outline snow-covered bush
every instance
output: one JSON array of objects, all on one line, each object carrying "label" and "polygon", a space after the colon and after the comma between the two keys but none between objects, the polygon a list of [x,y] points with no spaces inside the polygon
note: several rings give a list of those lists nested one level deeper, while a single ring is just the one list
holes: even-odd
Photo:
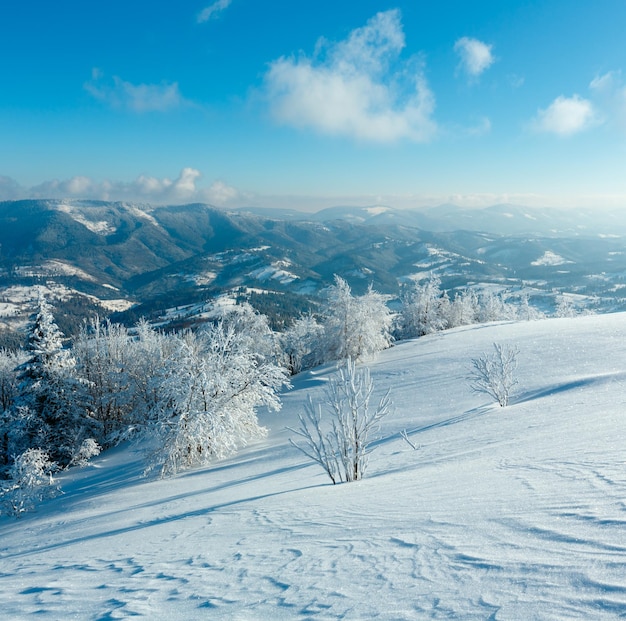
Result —
[{"label": "snow-covered bush", "polygon": [[[299,414],[300,428],[291,430],[304,440],[301,444],[290,439],[291,443],[308,457],[323,468],[333,483],[357,481],[362,478],[365,472],[371,450],[370,443],[372,435],[376,430],[381,419],[391,411],[391,400],[388,391],[381,399],[376,407],[372,408],[370,403],[374,387],[368,368],[357,369],[354,360],[348,359],[343,367],[339,369],[337,376],[330,380],[324,403],[314,404],[310,397],[305,407],[304,414]],[[327,420],[323,413],[325,408],[329,410]]]},{"label": "snow-covered bush", "polygon": [[493,343],[494,353],[490,355],[485,353],[476,359],[472,359],[472,368],[469,376],[470,386],[473,392],[484,393],[495,399],[502,408],[508,405],[512,389],[519,383],[515,374],[517,367],[517,357],[520,351],[515,347]]},{"label": "snow-covered bush", "polygon": [[56,464],[50,460],[49,455],[43,450],[30,448],[16,458],[9,472],[10,478],[2,483],[2,500],[3,512],[19,517],[24,512],[33,510],[38,503],[47,498],[54,496],[59,490],[54,481],[52,475],[56,468]]},{"label": "snow-covered bush", "polygon": [[69,465],[82,467],[86,466],[91,458],[99,455],[101,451],[101,448],[93,438],[86,438],[82,443],[74,455]]},{"label": "snow-covered bush", "polygon": [[149,468],[158,468],[162,477],[230,455],[250,440],[264,435],[265,429],[258,424],[256,408],[263,405],[278,410],[281,404],[277,393],[283,386],[288,385],[287,371],[270,360],[266,360],[256,352],[247,334],[220,323],[198,333],[187,332],[170,336],[176,347],[164,365],[157,384],[157,402],[150,420],[149,430],[156,441]]}]

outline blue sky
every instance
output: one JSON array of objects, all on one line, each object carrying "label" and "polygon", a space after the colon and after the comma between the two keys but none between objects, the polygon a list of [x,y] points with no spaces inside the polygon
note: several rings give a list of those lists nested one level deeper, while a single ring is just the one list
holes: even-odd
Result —
[{"label": "blue sky", "polygon": [[315,209],[337,204],[419,206],[451,202],[472,207],[504,202],[532,205],[626,206],[626,4],[623,0],[459,1],[236,0],[132,1],[23,0],[0,4],[0,199],[35,197],[93,198],[164,203],[203,201],[228,207],[255,205]]}]

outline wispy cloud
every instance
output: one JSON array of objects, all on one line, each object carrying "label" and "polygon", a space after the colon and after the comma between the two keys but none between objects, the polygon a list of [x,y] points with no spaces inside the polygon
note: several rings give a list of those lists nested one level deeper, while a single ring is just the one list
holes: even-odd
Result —
[{"label": "wispy cloud", "polygon": [[238,190],[219,180],[213,182],[208,188],[201,187],[197,184],[201,176],[200,170],[190,167],[182,168],[177,178],[157,177],[142,174],[131,182],[106,180],[98,181],[86,176],[76,176],[63,180],[49,180],[29,188],[22,187],[10,177],[0,177],[0,200],[10,200],[22,198],[68,198],[144,202],[156,204],[170,203],[174,204],[194,201],[205,202],[224,207],[241,197]]},{"label": "wispy cloud", "polygon": [[609,122],[613,124],[617,124],[622,130],[626,130],[626,88],[621,71],[611,71],[593,79],[589,86],[595,101],[602,109]]},{"label": "wispy cloud", "polygon": [[103,75],[98,69],[93,69],[92,74],[92,79],[85,84],[84,88],[95,98],[115,108],[124,109],[139,113],[156,111],[157,112],[166,112],[180,107],[189,103],[182,97],[177,83],[147,84],[133,84],[113,75],[112,81],[106,81]]},{"label": "wispy cloud", "polygon": [[540,109],[537,114],[531,122],[531,128],[538,132],[555,134],[559,136],[566,137],[585,131],[599,122],[597,114],[591,101],[576,95],[570,97],[559,96],[545,109]]},{"label": "wispy cloud", "polygon": [[311,128],[330,135],[343,135],[362,140],[387,142],[405,138],[419,142],[429,141],[436,132],[436,125],[432,117],[436,102],[423,74],[422,63],[415,57],[404,60],[400,58],[405,42],[400,13],[397,9],[379,13],[369,20],[366,25],[351,32],[347,39],[334,44],[320,38],[313,56],[282,57],[272,62],[265,78],[265,91],[274,119],[286,125]]},{"label": "wispy cloud", "polygon": [[208,6],[202,10],[199,14],[197,18],[197,23],[203,23],[216,18],[223,11],[230,6],[232,0],[217,0],[217,1]]},{"label": "wispy cloud", "polygon": [[480,75],[494,63],[495,59],[492,53],[493,46],[476,39],[468,37],[462,37],[455,42],[454,49],[459,56],[460,60],[458,69],[472,78],[476,78]]}]

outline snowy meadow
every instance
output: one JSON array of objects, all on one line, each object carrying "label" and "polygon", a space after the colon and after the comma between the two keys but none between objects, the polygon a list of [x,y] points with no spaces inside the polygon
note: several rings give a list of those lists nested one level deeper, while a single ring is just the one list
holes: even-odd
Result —
[{"label": "snowy meadow", "polygon": [[[164,479],[144,476],[145,456],[141,444],[127,443],[103,453],[84,468],[73,468],[57,475],[63,493],[19,518],[0,517],[0,608],[5,619],[184,619],[546,619],[616,619],[626,615],[626,315],[613,315],[467,326],[402,342],[368,360],[377,400],[389,389],[394,406],[377,431],[364,480],[333,486],[325,473],[289,443],[308,396],[318,402],[336,369],[331,363],[297,375],[282,396],[282,411],[260,410],[259,418],[269,435],[223,460]],[[494,341],[519,348],[518,382],[505,409],[467,386],[471,360],[492,349]],[[414,449],[401,435],[404,430]]]}]

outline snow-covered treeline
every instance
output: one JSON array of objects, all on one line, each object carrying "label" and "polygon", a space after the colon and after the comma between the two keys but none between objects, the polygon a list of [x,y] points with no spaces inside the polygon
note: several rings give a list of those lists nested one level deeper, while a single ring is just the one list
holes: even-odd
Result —
[{"label": "snow-covered treeline", "polygon": [[400,296],[401,306],[396,327],[396,332],[399,338],[414,338],[442,330],[461,326],[494,321],[539,319],[543,316],[541,312],[529,305],[527,296],[522,296],[516,304],[512,303],[503,295],[486,290],[477,293],[474,289],[469,288],[456,292],[452,299],[441,287],[441,279],[433,274],[425,283],[412,282],[405,285]]},{"label": "snow-covered treeline", "polygon": [[[229,454],[251,439],[265,433],[256,418],[256,407],[280,408],[278,391],[288,383],[288,371],[280,364],[275,337],[262,317],[247,307],[237,308],[218,322],[208,324],[196,332],[161,333],[142,321],[132,330],[97,319],[85,324],[71,348],[64,347],[64,338],[55,322],[50,305],[42,298],[30,330],[27,352],[23,355],[5,351],[0,352],[0,392],[3,408],[0,424],[0,465],[4,479],[13,479],[17,464],[21,464],[20,481],[27,481],[21,470],[31,468],[33,487],[42,485],[41,470],[51,474],[57,469],[84,462],[89,457],[131,435],[144,436],[153,448],[148,464],[164,475]],[[2,485],[6,495],[15,492],[15,484]]]}]

